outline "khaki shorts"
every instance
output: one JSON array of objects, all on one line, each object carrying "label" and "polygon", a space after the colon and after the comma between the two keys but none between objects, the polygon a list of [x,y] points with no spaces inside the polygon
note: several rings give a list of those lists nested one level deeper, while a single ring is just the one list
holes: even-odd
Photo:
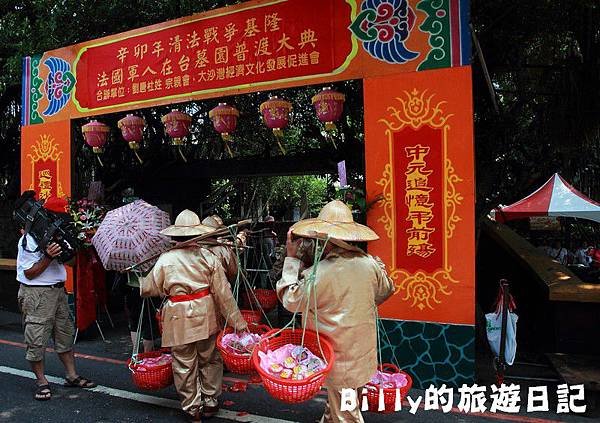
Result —
[{"label": "khaki shorts", "polygon": [[69,352],[72,348],[74,337],[74,325],[69,313],[66,293],[63,288],[43,287],[31,287],[21,284],[18,294],[18,303],[23,315],[25,344],[27,345],[25,358],[29,361],[39,361],[43,360],[48,341],[52,337],[54,341],[54,348],[57,353]]}]

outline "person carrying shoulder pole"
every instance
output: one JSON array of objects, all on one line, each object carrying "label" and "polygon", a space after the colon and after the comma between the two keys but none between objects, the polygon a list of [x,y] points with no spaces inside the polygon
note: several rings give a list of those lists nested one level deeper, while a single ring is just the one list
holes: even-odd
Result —
[{"label": "person carrying shoulder pole", "polygon": [[[228,280],[233,286],[236,280],[238,272],[238,257],[233,244],[231,246],[222,244],[220,245],[207,246],[206,248],[217,256],[223,266]],[[215,214],[207,217],[202,220],[202,225],[206,226],[215,230],[220,230],[226,228],[221,217]],[[245,245],[245,234],[243,233],[238,234],[236,240],[236,245]],[[222,239],[215,239],[214,242],[220,242]]]},{"label": "person carrying shoulder pole", "polygon": [[[328,393],[328,402],[321,422],[364,422],[359,407],[352,411],[341,411],[341,391],[346,388],[356,390],[366,384],[377,371],[377,348],[376,307],[391,296],[395,289],[393,282],[388,276],[383,263],[378,259],[367,254],[352,243],[369,241],[378,239],[377,234],[366,226],[354,222],[351,211],[345,203],[335,199],[323,207],[317,218],[299,221],[291,227],[287,237],[287,256],[284,262],[282,277],[277,284],[277,292],[285,308],[292,312],[304,312],[308,305],[308,313],[303,313],[303,323],[306,327],[327,335],[332,342],[335,354],[335,361],[325,383]],[[297,257],[300,239],[294,237],[316,238],[319,243],[325,242],[321,261],[302,271],[302,261]],[[316,291],[316,307],[308,296],[309,279],[312,274],[318,265],[312,290]]]},{"label": "person carrying shoulder pole", "polygon": [[[171,347],[173,358],[173,366],[174,383],[180,398],[183,411],[195,422],[201,421],[202,416],[211,417],[219,411],[218,399],[222,389],[223,367],[222,359],[216,347],[217,332],[221,329],[216,316],[219,310],[233,328],[239,331],[247,331],[247,325],[240,312],[234,299],[222,265],[215,255],[202,246],[193,243],[181,248],[173,249],[163,253],[148,274],[140,279],[140,292],[142,296],[166,296],[167,300],[162,309],[163,330],[162,339],[162,347]],[[197,236],[213,232],[212,228],[202,225],[198,216],[190,210],[185,210],[178,215],[174,224],[160,232],[164,235],[170,236],[176,243],[186,241]]]}]

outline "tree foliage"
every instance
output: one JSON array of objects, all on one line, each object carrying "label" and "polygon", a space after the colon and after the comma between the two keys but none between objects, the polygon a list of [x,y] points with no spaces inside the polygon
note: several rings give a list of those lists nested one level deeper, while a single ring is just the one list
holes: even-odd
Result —
[{"label": "tree foliage", "polygon": [[499,203],[507,204],[530,192],[555,172],[559,172],[587,194],[599,200],[600,195],[600,3],[595,0],[539,0],[501,1],[473,0],[472,5],[473,24],[489,70],[499,111],[495,112],[482,72],[481,61],[475,60],[474,67],[477,186],[479,211],[484,212]]}]

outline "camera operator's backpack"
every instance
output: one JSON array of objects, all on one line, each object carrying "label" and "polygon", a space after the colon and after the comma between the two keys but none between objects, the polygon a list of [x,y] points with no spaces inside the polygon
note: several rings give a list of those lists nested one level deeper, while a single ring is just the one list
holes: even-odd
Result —
[{"label": "camera operator's backpack", "polygon": [[[34,251],[44,251],[49,243],[55,242],[60,246],[62,251],[57,260],[62,263],[69,261],[76,253],[76,251],[80,246],[71,218],[66,214],[62,215],[55,214],[43,208],[43,203],[35,200],[33,191],[25,191],[15,204],[14,219],[23,226],[25,234],[31,235],[39,246]],[[23,235],[22,245],[27,251],[27,237]]]}]

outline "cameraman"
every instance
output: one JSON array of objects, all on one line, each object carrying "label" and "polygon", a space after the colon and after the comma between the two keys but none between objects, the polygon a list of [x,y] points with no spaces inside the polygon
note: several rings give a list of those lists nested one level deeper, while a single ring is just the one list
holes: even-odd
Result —
[{"label": "cameraman", "polygon": [[[78,375],[76,371],[73,352],[74,326],[70,316],[66,293],[64,287],[67,274],[65,266],[54,259],[62,252],[60,246],[50,242],[45,251],[41,251],[33,237],[21,230],[23,234],[18,243],[17,268],[17,279],[20,284],[18,295],[18,303],[23,315],[26,356],[37,379],[34,399],[41,401],[49,400],[52,395],[49,384],[44,373],[44,353],[50,337],[53,337],[54,348],[65,368],[65,386],[85,388],[92,388],[97,385],[89,380]],[[43,205],[46,210],[58,214],[66,213],[67,201],[54,197],[49,197]]]}]

